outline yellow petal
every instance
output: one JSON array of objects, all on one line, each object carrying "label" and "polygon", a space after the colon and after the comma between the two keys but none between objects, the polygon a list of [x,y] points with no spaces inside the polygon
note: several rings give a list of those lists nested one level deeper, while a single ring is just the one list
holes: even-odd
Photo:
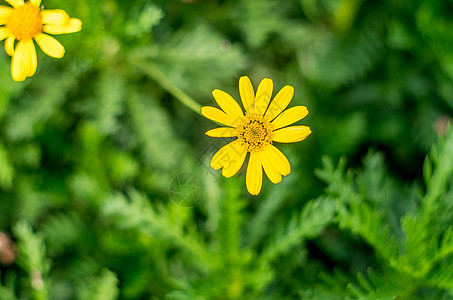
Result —
[{"label": "yellow petal", "polygon": [[42,33],[35,36],[35,39],[38,44],[42,50],[43,52],[52,57],[56,58],[60,58],[64,56],[65,51],[63,46],[54,38],[48,35]]},{"label": "yellow petal", "polygon": [[296,142],[304,140],[307,136],[311,134],[311,129],[307,126],[292,126],[274,131],[273,140],[274,141],[284,143],[289,143]]},{"label": "yellow petal", "polygon": [[219,149],[215,154],[211,160],[210,165],[213,169],[217,170],[221,168],[225,165],[226,161],[227,154],[228,152],[228,148],[232,146],[230,145],[234,142],[231,142]]},{"label": "yellow petal", "polygon": [[212,129],[206,132],[205,134],[211,137],[234,137],[238,135],[238,134],[235,128],[227,127],[221,127],[213,129]]},{"label": "yellow petal", "polygon": [[267,157],[267,156],[264,151],[258,152],[259,154],[261,163],[266,174],[270,181],[275,184],[281,182],[282,178],[281,174],[278,171]]},{"label": "yellow petal", "polygon": [[12,67],[12,77],[14,81],[21,81],[25,80],[26,76],[25,59],[29,59],[24,56],[28,53],[25,53],[24,43],[21,41],[18,42],[17,48],[12,58],[12,63],[11,61]]},{"label": "yellow petal", "polygon": [[52,24],[43,26],[43,31],[47,33],[54,34],[65,34],[72,33],[80,31],[82,26],[82,22],[78,19],[72,18],[68,24],[64,25],[54,25]]},{"label": "yellow petal", "polygon": [[259,154],[256,152],[251,152],[247,168],[246,177],[246,184],[248,192],[252,195],[258,195],[261,189],[262,185],[262,166],[260,160]]},{"label": "yellow petal", "polygon": [[256,96],[255,101],[255,112],[260,115],[264,115],[265,112],[269,104],[272,95],[273,89],[273,84],[272,80],[268,78],[264,78],[260,83],[258,87]]},{"label": "yellow petal", "polygon": [[227,153],[228,160],[225,161],[227,161],[224,165],[222,170],[222,174],[224,177],[229,178],[236,174],[239,170],[243,164],[247,153],[247,151],[245,147],[240,147],[239,143],[232,143],[231,142],[232,146],[228,148]]},{"label": "yellow petal", "polygon": [[70,18],[68,14],[63,10],[59,9],[54,9],[52,10],[42,10],[41,12],[42,20],[43,24],[60,25],[65,25],[69,24],[70,20]]},{"label": "yellow petal", "polygon": [[292,98],[294,94],[294,88],[290,86],[287,85],[280,90],[274,98],[272,102],[271,102],[267,111],[266,112],[266,116],[271,120],[272,120],[284,110],[288,105],[292,99]]},{"label": "yellow petal", "polygon": [[4,27],[1,27],[0,30],[0,41],[10,36],[11,34],[10,30]]},{"label": "yellow petal", "polygon": [[218,150],[211,160],[211,164],[210,162],[211,167],[217,170],[230,163],[231,157],[231,152],[235,152],[240,153],[242,152],[239,141],[237,140],[236,140],[230,143],[229,143]]},{"label": "yellow petal", "polygon": [[13,56],[15,51],[14,42],[15,44],[15,38],[14,36],[10,36],[6,39],[5,44],[5,51],[6,51],[8,55]]},{"label": "yellow petal", "polygon": [[247,76],[242,76],[239,81],[239,89],[240,95],[244,108],[248,114],[251,114],[255,112],[254,103],[255,105],[255,96],[253,87],[250,80]]},{"label": "yellow petal", "polygon": [[281,113],[280,115],[271,122],[274,127],[274,130],[281,128],[294,123],[302,119],[307,115],[308,115],[308,109],[304,106],[297,106],[290,108]]},{"label": "yellow petal", "polygon": [[8,2],[11,6],[16,7],[20,6],[24,4],[24,1],[22,0],[6,0],[6,2]]},{"label": "yellow petal", "polygon": [[289,174],[291,170],[289,162],[285,155],[278,149],[274,146],[270,144],[263,151],[265,154],[267,158],[273,165],[277,170],[278,172],[284,176],[288,175]]},{"label": "yellow petal", "polygon": [[37,67],[37,61],[36,50],[34,44],[32,40],[26,40],[22,42],[23,46],[23,55],[24,59],[25,75],[28,77],[32,76],[35,74]]},{"label": "yellow petal", "polygon": [[0,6],[0,19],[8,17],[9,15],[13,10],[13,8],[5,6]]},{"label": "yellow petal", "polygon": [[201,113],[207,118],[214,121],[225,125],[234,127],[234,124],[238,121],[233,118],[221,110],[217,108],[208,106],[205,106],[201,108]]},{"label": "yellow petal", "polygon": [[30,3],[35,6],[38,7],[41,5],[41,0],[30,0]]},{"label": "yellow petal", "polygon": [[220,107],[223,111],[229,115],[234,118],[242,118],[244,115],[242,110],[237,102],[227,93],[223,91],[217,89],[212,92],[213,96]]}]

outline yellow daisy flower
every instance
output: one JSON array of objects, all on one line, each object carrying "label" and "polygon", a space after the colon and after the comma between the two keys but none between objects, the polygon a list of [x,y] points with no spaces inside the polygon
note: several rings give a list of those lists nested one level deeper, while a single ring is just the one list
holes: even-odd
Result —
[{"label": "yellow daisy flower", "polygon": [[[65,52],[64,47],[54,38],[44,33],[55,34],[64,34],[77,32],[81,30],[81,20],[74,18],[70,18],[66,12],[60,9],[50,10],[43,10],[40,6],[42,0],[5,0],[13,7],[0,6],[0,26],[5,25],[0,28],[0,41],[6,39],[5,46],[5,50],[12,58],[11,72],[13,80],[18,81],[23,81],[26,77],[30,77],[35,74],[37,67],[37,58],[36,51],[33,41],[34,39],[45,54],[55,58],[62,58]],[[17,39],[17,45],[14,44]]]},{"label": "yellow daisy flower", "polygon": [[213,157],[211,161],[211,167],[217,170],[222,168],[222,175],[228,178],[236,174],[244,163],[247,153],[250,152],[246,176],[246,186],[250,194],[258,195],[262,186],[263,169],[271,182],[275,184],[281,181],[282,177],[290,173],[290,165],[288,160],[282,152],[274,146],[272,142],[290,143],[304,140],[312,132],[308,126],[287,126],[300,120],[308,114],[306,106],[296,106],[285,110],[294,95],[294,88],[287,85],[280,90],[271,102],[271,98],[273,90],[273,83],[271,79],[266,78],[262,80],[257,89],[256,96],[250,80],[246,75],[239,79],[239,90],[242,103],[246,111],[245,115],[237,102],[226,92],[216,89],[212,93],[220,109],[208,106],[202,107],[201,112],[207,118],[227,126],[213,129],[206,132],[209,137],[236,137],[238,138],[221,148]]}]

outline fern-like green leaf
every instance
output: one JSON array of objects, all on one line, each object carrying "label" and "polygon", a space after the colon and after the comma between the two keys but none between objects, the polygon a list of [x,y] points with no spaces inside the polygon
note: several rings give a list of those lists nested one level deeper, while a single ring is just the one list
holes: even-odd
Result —
[{"label": "fern-like green leaf", "polygon": [[286,230],[281,236],[277,236],[273,242],[269,246],[264,249],[260,259],[265,262],[271,262],[278,257],[290,251],[293,247],[302,242],[306,239],[313,238],[319,235],[332,220],[334,213],[334,205],[332,200],[328,198],[318,198],[307,203],[302,210],[300,214],[292,217]]},{"label": "fern-like green leaf", "polygon": [[104,270],[100,276],[96,278],[92,278],[86,282],[86,286],[82,290],[80,294],[80,300],[116,300],[119,294],[118,283],[118,279],[115,273],[108,270]]},{"label": "fern-like green leaf", "polygon": [[46,257],[46,251],[43,238],[39,234],[35,234],[32,229],[30,224],[24,221],[21,221],[14,226],[13,230],[15,235],[19,241],[18,246],[18,260],[17,262],[24,271],[26,271],[29,277],[29,283],[32,299],[39,300],[44,300],[48,299],[48,286],[46,281],[50,267],[50,264]]},{"label": "fern-like green leaf", "polygon": [[196,257],[191,261],[201,270],[206,270],[212,267],[213,260],[203,247],[201,240],[195,237],[195,235],[185,233],[183,228],[171,222],[166,209],[162,207],[159,211],[151,205],[146,197],[136,191],[132,190],[129,194],[130,198],[128,199],[120,193],[110,197],[105,203],[103,209],[103,213],[113,219],[120,227],[125,228],[135,229],[144,234],[176,246],[190,257]]}]

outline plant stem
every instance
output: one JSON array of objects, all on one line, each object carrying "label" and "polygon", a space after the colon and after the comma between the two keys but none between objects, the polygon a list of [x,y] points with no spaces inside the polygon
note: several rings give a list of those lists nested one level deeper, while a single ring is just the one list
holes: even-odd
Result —
[{"label": "plant stem", "polygon": [[132,59],[133,64],[139,68],[148,76],[154,80],[164,89],[172,95],[183,104],[199,115],[201,115],[201,105],[196,101],[189,96],[172,82],[158,67],[151,62],[139,59]]}]

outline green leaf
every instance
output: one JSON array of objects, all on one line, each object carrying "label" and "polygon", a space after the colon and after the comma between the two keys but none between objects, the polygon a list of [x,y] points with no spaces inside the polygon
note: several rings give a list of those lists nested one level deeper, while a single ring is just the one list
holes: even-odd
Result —
[{"label": "green leaf", "polygon": [[35,234],[32,229],[30,224],[24,221],[20,221],[13,227],[13,231],[18,240],[18,253],[17,262],[22,269],[28,273],[31,298],[37,300],[44,300],[49,299],[48,292],[48,286],[46,281],[50,267],[50,264],[46,257],[46,250],[43,238],[39,234]]},{"label": "green leaf", "polygon": [[85,285],[80,293],[80,300],[113,300],[118,298],[119,292],[118,284],[119,282],[117,275],[109,270],[105,269],[99,277],[93,278],[86,280]]},{"label": "green leaf", "polygon": [[283,255],[290,251],[293,247],[301,243],[305,240],[319,236],[324,229],[331,223],[334,213],[334,205],[332,200],[326,197],[322,197],[317,199],[309,201],[298,215],[294,215],[290,220],[285,232],[279,235],[277,235],[270,245],[266,247],[261,255],[260,260],[264,262],[271,262],[281,255]]},{"label": "green leaf", "polygon": [[129,22],[126,24],[125,31],[128,36],[136,38],[142,35],[150,32],[153,27],[159,24],[161,20],[164,16],[164,12],[156,6],[152,4],[148,4],[141,9],[133,13],[134,16],[130,17],[136,22]]}]

